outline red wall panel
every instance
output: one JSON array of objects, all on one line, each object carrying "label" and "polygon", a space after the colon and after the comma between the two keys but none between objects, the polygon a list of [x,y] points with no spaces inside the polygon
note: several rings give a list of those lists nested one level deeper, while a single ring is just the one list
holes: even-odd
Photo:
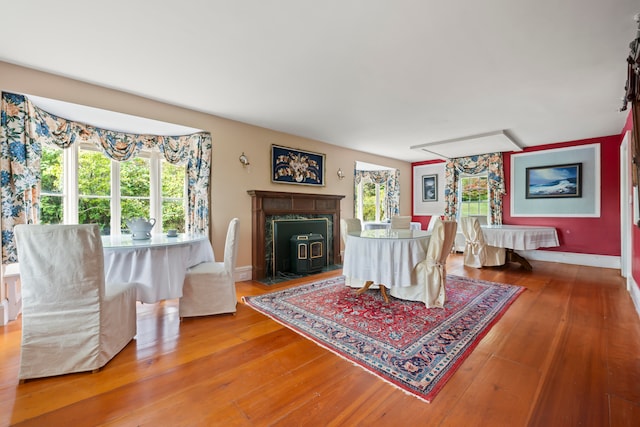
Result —
[{"label": "red wall panel", "polygon": [[[510,194],[503,198],[503,223],[508,224],[553,226],[557,229],[560,242],[560,246],[548,250],[576,253],[620,256],[620,169],[619,150],[621,139],[621,135],[610,136],[548,145],[525,149],[524,152],[531,152],[549,149],[569,147],[596,143],[600,143],[601,179],[601,187],[600,191],[601,201],[601,216],[597,218],[567,217],[510,217]],[[505,170],[505,180],[507,184],[507,192],[510,188],[511,155],[516,153],[505,153],[503,158]]]},{"label": "red wall panel", "polygon": [[[547,249],[564,252],[616,256],[620,256],[620,168],[619,149],[623,134],[526,148],[523,152],[529,152],[597,143],[601,146],[600,156],[601,160],[601,216],[597,218],[567,217],[510,217],[510,189],[511,155],[517,153],[505,153],[503,158],[504,162],[505,179],[507,194],[503,198],[503,223],[507,224],[552,226],[557,228],[560,243],[560,247]],[[636,226],[634,244],[634,273],[640,256],[640,230]],[[421,222],[425,229],[430,217],[426,216],[414,216],[412,220]],[[418,166],[429,162],[419,162],[412,165]]]}]

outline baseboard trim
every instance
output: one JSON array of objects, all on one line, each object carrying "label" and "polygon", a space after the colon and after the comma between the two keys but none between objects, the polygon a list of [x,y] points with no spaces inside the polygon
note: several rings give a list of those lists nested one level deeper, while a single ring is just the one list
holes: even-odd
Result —
[{"label": "baseboard trim", "polygon": [[570,253],[564,252],[537,250],[530,251],[515,251],[529,260],[534,260],[554,262],[597,267],[620,269],[621,267],[620,256],[610,256],[590,254]]},{"label": "baseboard trim", "polygon": [[242,281],[251,280],[252,276],[252,267],[253,266],[250,265],[246,266],[236,267],[234,274],[235,280],[236,281]]}]

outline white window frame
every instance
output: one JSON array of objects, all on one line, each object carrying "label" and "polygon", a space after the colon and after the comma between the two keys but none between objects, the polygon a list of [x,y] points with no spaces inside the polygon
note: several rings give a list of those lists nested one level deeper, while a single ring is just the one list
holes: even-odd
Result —
[{"label": "white window frame", "polygon": [[[90,144],[74,144],[73,146],[62,150],[62,161],[63,187],[62,192],[63,204],[63,223],[68,224],[78,224],[79,218],[78,206],[80,198],[78,184],[79,150],[99,151],[96,147]],[[149,159],[150,177],[150,208],[149,217],[156,219],[155,231],[163,230],[162,215],[163,198],[162,193],[162,163],[164,159],[158,150],[142,150],[137,156]],[[110,178],[111,186],[110,204],[111,216],[111,235],[122,235],[121,222],[120,175],[120,162],[111,159],[111,174]],[[187,178],[185,173],[184,180],[183,203],[186,223],[187,201]],[[165,199],[175,201],[180,199],[172,197]]]},{"label": "white window frame", "polygon": [[[463,178],[486,177],[487,179],[487,196],[489,192],[488,183],[488,171],[477,174],[459,174],[458,191],[458,201],[457,212],[456,216],[458,221],[463,217],[462,212],[462,193],[463,189],[462,180]],[[490,209],[489,198],[487,198],[487,212],[489,213]],[[478,216],[476,215],[470,215],[473,216]]]},{"label": "white window frame", "polygon": [[357,186],[357,207],[356,218],[360,219],[361,222],[364,222],[363,214],[364,210],[363,195],[363,187],[365,183],[371,183],[375,185],[376,204],[375,217],[374,222],[380,222],[382,215],[380,204],[380,184],[374,182],[369,179],[361,179]]}]

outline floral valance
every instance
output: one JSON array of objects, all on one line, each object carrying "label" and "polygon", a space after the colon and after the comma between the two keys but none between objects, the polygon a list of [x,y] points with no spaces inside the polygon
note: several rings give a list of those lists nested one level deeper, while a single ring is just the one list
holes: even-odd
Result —
[{"label": "floral valance", "polygon": [[487,171],[488,177],[490,221],[491,224],[502,224],[502,197],[506,194],[505,190],[503,172],[503,162],[502,153],[489,153],[487,154],[450,159],[445,166],[445,216],[450,220],[455,220],[457,215],[457,197],[459,178],[460,173],[474,175]]},{"label": "floral valance", "polygon": [[211,137],[208,131],[179,136],[166,136],[131,134],[103,129],[58,117],[39,108],[22,95],[3,92],[1,103],[0,149],[0,178],[1,182],[3,263],[16,261],[15,245],[13,239],[13,226],[21,223],[38,222],[39,213],[41,144],[52,144],[66,149],[76,142],[95,144],[107,157],[117,161],[124,161],[136,156],[140,150],[156,147],[169,163],[186,165],[188,185],[187,194],[187,231],[201,233],[208,232],[209,204],[209,186],[212,145]]}]

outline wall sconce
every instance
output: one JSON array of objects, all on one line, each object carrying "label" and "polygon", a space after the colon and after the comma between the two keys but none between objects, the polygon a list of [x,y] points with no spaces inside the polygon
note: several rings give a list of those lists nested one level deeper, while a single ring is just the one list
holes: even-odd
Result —
[{"label": "wall sconce", "polygon": [[340,167],[337,171],[337,175],[339,180],[343,180],[345,177],[345,176],[342,170],[341,169]]},{"label": "wall sconce", "polygon": [[239,157],[239,160],[243,167],[246,167],[250,165],[250,163],[246,155],[245,155],[243,151],[242,153]]}]

